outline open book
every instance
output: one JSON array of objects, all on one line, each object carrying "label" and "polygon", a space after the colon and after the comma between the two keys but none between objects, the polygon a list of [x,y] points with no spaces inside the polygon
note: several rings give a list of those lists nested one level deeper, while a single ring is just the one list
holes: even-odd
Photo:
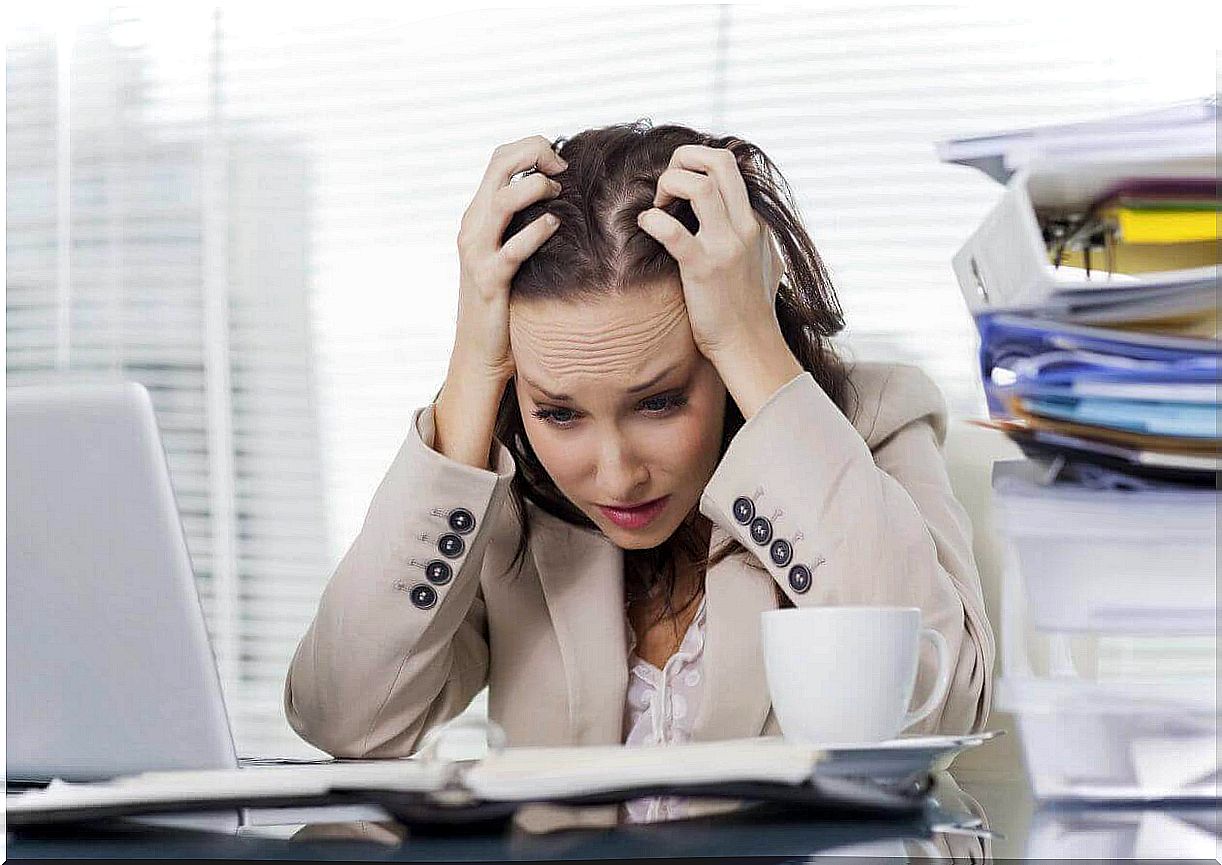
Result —
[{"label": "open book", "polygon": [[6,807],[9,826],[72,821],[102,817],[247,807],[273,807],[363,803],[378,804],[404,822],[462,823],[508,816],[525,803],[603,805],[649,795],[674,795],[781,803],[837,814],[862,813],[877,816],[915,813],[923,808],[925,785],[894,786],[836,776],[816,777],[816,768],[827,752],[774,737],[755,738],[648,747],[604,746],[506,748],[478,760],[452,761],[437,758],[434,751],[404,759],[331,761],[314,764],[256,766],[224,770],[147,772],[103,782],[75,783],[56,781],[44,789],[7,796]]}]

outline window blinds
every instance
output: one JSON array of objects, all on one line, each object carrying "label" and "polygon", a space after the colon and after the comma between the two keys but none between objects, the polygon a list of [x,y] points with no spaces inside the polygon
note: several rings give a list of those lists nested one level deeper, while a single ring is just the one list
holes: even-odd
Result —
[{"label": "window blinds", "polygon": [[950,256],[996,199],[1000,189],[977,171],[936,162],[935,139],[1140,109],[1208,92],[1216,85],[1217,48],[1202,34],[1148,39],[1152,23],[1112,10],[1103,22],[1067,9],[1051,24],[1043,11],[987,6],[861,6],[831,10],[745,6],[465,9],[427,17],[296,10],[287,20],[253,4],[210,5],[125,6],[46,21],[30,10],[10,30],[7,48],[7,371],[12,383],[56,375],[123,375],[152,390],[241,753],[310,753],[284,722],[280,699],[285,668],[331,570],[359,528],[371,495],[401,441],[413,409],[430,401],[446,373],[457,299],[456,229],[494,146],[532,134],[567,135],[586,127],[643,118],[738,135],[761,145],[790,181],[813,239],[830,268],[849,320],[841,347],[854,357],[915,362],[936,377],[956,415],[983,414],[974,359],[975,338],[949,267]]}]

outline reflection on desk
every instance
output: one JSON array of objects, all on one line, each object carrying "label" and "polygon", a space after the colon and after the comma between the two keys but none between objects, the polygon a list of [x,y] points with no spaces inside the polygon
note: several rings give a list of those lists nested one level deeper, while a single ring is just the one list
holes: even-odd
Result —
[{"label": "reflection on desk", "polygon": [[1215,806],[1198,804],[1188,807],[1173,807],[1161,809],[1074,808],[1045,808],[1036,814],[1028,840],[1027,855],[1031,858],[1086,858],[1107,861],[1115,859],[1186,859],[1206,861],[1217,860],[1222,852],[1218,810]]}]

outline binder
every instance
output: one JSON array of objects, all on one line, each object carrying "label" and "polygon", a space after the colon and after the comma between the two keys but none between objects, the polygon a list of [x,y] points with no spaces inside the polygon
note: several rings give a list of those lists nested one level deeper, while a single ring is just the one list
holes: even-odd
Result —
[{"label": "binder", "polygon": [[1107,384],[1196,385],[1217,388],[1222,345],[1215,340],[1129,332],[1007,315],[984,314],[975,319],[981,336],[980,369],[991,413],[1005,415],[1003,391],[1031,386],[1075,387]]},{"label": "binder", "polygon": [[1049,257],[1049,242],[1039,216],[1048,222],[1048,213],[1066,213],[1066,225],[1072,225],[1069,215],[1086,213],[1103,196],[1111,193],[1119,184],[1136,177],[1167,181],[1215,177],[1217,158],[1181,157],[1149,161],[1121,161],[1092,165],[1050,163],[1031,166],[1015,173],[999,202],[952,258],[952,267],[970,313],[1028,311],[1073,300],[1079,303],[1096,290],[1127,290],[1134,297],[1147,290],[1165,291],[1197,285],[1203,310],[1216,305],[1217,258],[1217,243],[1189,244],[1203,251],[1187,267],[1180,247],[1169,246],[1165,252],[1128,248],[1123,262],[1114,262],[1110,273],[1099,259],[1092,262],[1093,267],[1074,267],[1064,260],[1059,268]]}]

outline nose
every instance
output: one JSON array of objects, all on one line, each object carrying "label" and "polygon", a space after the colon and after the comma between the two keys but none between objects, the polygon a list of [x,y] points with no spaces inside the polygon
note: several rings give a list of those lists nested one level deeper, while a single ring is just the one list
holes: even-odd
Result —
[{"label": "nose", "polygon": [[648,467],[636,455],[631,443],[621,435],[609,435],[601,443],[596,470],[596,482],[603,495],[602,502],[628,502],[637,500],[647,487],[649,479]]}]

